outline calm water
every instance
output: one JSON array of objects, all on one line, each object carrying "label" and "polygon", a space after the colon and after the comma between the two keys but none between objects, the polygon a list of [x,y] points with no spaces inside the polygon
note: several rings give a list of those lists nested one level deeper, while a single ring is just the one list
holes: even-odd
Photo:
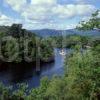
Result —
[{"label": "calm water", "polygon": [[[9,85],[17,86],[15,85],[18,83],[24,83],[24,82],[28,84],[29,88],[35,87],[39,86],[40,82],[40,79],[45,76],[48,76],[46,77],[50,78],[54,75],[61,76],[63,76],[64,72],[64,66],[63,68],[64,64],[64,57],[66,57],[59,54],[59,53],[61,49],[56,49],[58,48],[54,49],[55,55],[55,62],[51,63],[47,64],[49,63],[44,64],[41,66],[41,70],[40,74],[36,74],[34,68],[34,66],[33,65],[29,66],[30,65],[22,66],[20,67],[19,65],[20,68],[17,67],[19,66],[10,69],[2,71],[0,71],[0,81],[4,83],[4,84],[8,86]],[[65,50],[67,54],[68,53],[70,52],[70,49],[67,49]]]}]

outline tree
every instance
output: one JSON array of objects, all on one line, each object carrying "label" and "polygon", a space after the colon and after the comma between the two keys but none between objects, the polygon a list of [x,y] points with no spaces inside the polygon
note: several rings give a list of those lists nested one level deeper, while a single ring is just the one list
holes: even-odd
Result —
[{"label": "tree", "polygon": [[76,28],[80,30],[91,30],[95,29],[100,30],[100,11],[98,9],[96,12],[92,14],[91,18],[87,21],[81,21],[77,27]]},{"label": "tree", "polygon": [[13,24],[9,29],[8,33],[10,33],[8,34],[14,37],[18,37],[18,39],[21,35],[22,31],[22,24]]},{"label": "tree", "polygon": [[[76,100],[76,99],[79,100],[99,100],[100,98],[100,57],[99,53],[100,49],[100,40],[99,42],[97,41],[98,42],[92,41],[95,43],[92,47],[92,49],[88,49],[83,52],[77,51],[76,50],[66,59],[65,64],[65,68],[67,68],[66,71],[67,74],[65,74],[66,76],[67,88],[66,86],[67,92],[67,99]],[[85,22],[81,22],[81,25],[77,27],[78,29],[83,30],[100,29],[100,18],[98,18],[99,11],[96,11],[93,15],[92,13],[92,17],[89,21]]]}]

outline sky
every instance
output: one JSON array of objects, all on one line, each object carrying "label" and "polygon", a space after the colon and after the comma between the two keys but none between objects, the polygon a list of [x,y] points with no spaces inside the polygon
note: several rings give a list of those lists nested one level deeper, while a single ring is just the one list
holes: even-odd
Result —
[{"label": "sky", "polygon": [[9,26],[13,24],[13,23],[22,24],[23,24],[23,28],[32,30],[37,29],[62,29],[62,30],[75,28],[78,24],[80,21],[89,19],[90,15],[98,9],[100,9],[100,0],[0,0],[0,26],[2,25]]}]

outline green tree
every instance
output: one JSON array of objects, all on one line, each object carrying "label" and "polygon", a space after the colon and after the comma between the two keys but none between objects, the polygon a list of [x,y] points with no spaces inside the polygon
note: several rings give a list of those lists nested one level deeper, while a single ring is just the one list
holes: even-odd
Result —
[{"label": "green tree", "polygon": [[99,17],[100,11],[98,9],[96,12],[92,14],[91,18],[87,21],[84,21],[80,22],[80,23],[77,27],[77,29],[82,30],[89,30],[98,29],[99,31],[100,27],[100,15]]}]

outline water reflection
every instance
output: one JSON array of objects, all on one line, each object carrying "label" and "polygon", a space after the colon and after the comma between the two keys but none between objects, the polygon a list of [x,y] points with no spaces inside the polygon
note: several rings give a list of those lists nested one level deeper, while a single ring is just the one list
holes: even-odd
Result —
[{"label": "water reflection", "polygon": [[[9,68],[8,70],[0,71],[0,81],[1,81],[6,85],[16,85],[16,83],[21,83],[26,82],[29,86],[29,88],[35,87],[39,86],[40,82],[40,79],[45,76],[48,76],[46,77],[50,78],[54,75],[55,75],[59,76],[58,75],[62,76],[64,72],[64,66],[63,68],[64,62],[64,56],[60,55],[59,52],[60,51],[62,50],[60,49],[56,49],[58,48],[54,49],[55,53],[55,61],[56,62],[48,63],[41,65],[41,69],[40,74],[38,74],[36,73],[34,64],[29,64],[23,63],[19,65],[17,63],[16,65],[14,64],[15,65],[12,64],[8,66],[6,63],[5,67]],[[71,49],[66,49],[64,50],[68,53],[70,50]]]}]

